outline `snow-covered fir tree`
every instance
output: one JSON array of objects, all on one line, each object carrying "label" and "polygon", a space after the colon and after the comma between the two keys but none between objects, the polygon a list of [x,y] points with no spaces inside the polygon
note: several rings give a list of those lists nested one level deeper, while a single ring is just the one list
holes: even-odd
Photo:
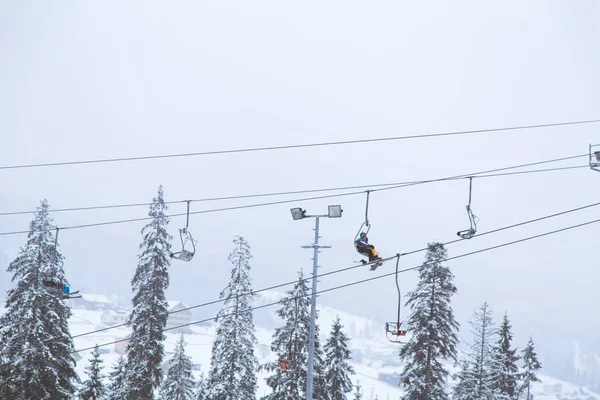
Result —
[{"label": "snow-covered fir tree", "polygon": [[195,383],[192,373],[192,362],[190,357],[185,354],[185,342],[183,334],[181,334],[176,346],[174,354],[169,363],[169,367],[166,378],[161,389],[161,400],[193,400]]},{"label": "snow-covered fir tree", "polygon": [[362,388],[360,384],[360,381],[357,381],[357,384],[355,385],[355,389],[353,397],[353,400],[361,400],[363,399],[363,395]]},{"label": "snow-covered fir tree", "polygon": [[251,303],[253,299],[250,271],[251,267],[249,262],[251,258],[250,247],[245,239],[237,235],[234,241],[235,248],[229,256],[229,260],[233,265],[228,286],[220,293],[220,298],[224,300],[224,306],[217,316],[217,323],[215,339],[212,350],[210,368],[207,380],[207,400],[251,400],[256,398],[257,384],[256,372],[258,361],[254,353],[254,347],[256,341]]},{"label": "snow-covered fir tree", "polygon": [[505,314],[502,321],[498,334],[499,338],[494,349],[494,356],[499,369],[497,384],[497,390],[504,399],[513,400],[517,400],[519,380],[519,370],[517,363],[520,356],[516,355],[517,349],[512,347],[512,343],[513,337],[509,320],[507,314]]},{"label": "snow-covered fir tree", "polygon": [[442,263],[447,259],[447,252],[442,243],[429,243],[425,261],[419,268],[419,281],[415,290],[407,294],[408,299],[406,305],[410,307],[411,313],[406,327],[411,336],[409,342],[400,349],[400,357],[406,364],[401,374],[400,384],[405,390],[404,400],[419,400],[423,399],[438,400],[449,399],[444,390],[445,381],[449,373],[442,362],[448,360],[457,361],[457,333],[459,325],[455,318],[451,305],[452,296],[458,291],[453,282],[454,277],[450,269]]},{"label": "snow-covered fir tree", "polygon": [[473,318],[469,323],[472,328],[473,341],[470,346],[469,359],[462,363],[462,369],[457,376],[459,383],[455,389],[453,398],[457,400],[464,400],[474,398],[484,400],[495,400],[503,398],[498,390],[500,373],[500,366],[494,352],[494,346],[497,340],[497,331],[492,319],[491,309],[487,303],[483,303],[481,307],[474,312]]},{"label": "snow-covered fir tree", "polygon": [[195,394],[194,400],[207,400],[206,393],[206,378],[202,372],[201,374],[196,385]]},{"label": "snow-covered fir tree", "polygon": [[475,375],[475,364],[467,360],[462,360],[460,363],[461,368],[453,377],[459,382],[453,387],[452,400],[479,400],[476,396],[476,382],[473,378]]},{"label": "snow-covered fir tree", "polygon": [[92,357],[89,361],[89,365],[85,369],[88,379],[83,382],[83,386],[79,391],[78,396],[80,400],[106,400],[107,390],[103,382],[104,376],[101,371],[105,367],[101,366],[103,362],[101,358],[98,345],[96,345],[92,353]]},{"label": "snow-covered fir tree", "polygon": [[128,320],[132,330],[131,338],[127,346],[127,359],[125,392],[123,400],[154,400],[154,389],[159,388],[162,381],[163,375],[160,367],[163,361],[164,353],[164,329],[166,325],[168,314],[168,308],[165,291],[169,285],[168,267],[170,266],[170,253],[172,236],[168,235],[167,228],[169,220],[165,213],[167,209],[163,196],[162,184],[150,206],[149,215],[153,220],[142,229],[143,241],[137,267],[132,282],[133,297],[132,302],[133,308]]},{"label": "snow-covered fir tree", "polygon": [[[293,288],[287,291],[284,297],[279,302],[283,305],[276,312],[278,316],[284,320],[284,325],[275,329],[270,349],[277,355],[278,361],[266,363],[260,368],[272,373],[266,379],[267,385],[272,389],[272,393],[263,397],[264,400],[301,400],[305,398],[307,379],[307,370],[310,318],[310,299],[309,290],[302,272],[300,270],[298,281]],[[326,400],[326,389],[325,383],[323,352],[318,339],[319,335],[318,324],[315,330],[314,374],[313,381],[313,398]]]},{"label": "snow-covered fir tree", "polygon": [[76,373],[73,355],[74,347],[68,324],[71,311],[62,298],[62,291],[54,284],[68,284],[63,268],[63,256],[55,236],[58,232],[49,213],[49,203],[44,199],[38,208],[32,221],[25,246],[21,248],[15,259],[9,264],[7,271],[12,274],[12,281],[17,285],[8,291],[5,304],[6,312],[0,319],[0,398],[8,400],[17,399],[73,399],[79,379]]},{"label": "snow-covered fir tree", "polygon": [[352,391],[353,386],[350,377],[355,372],[348,362],[351,358],[351,353],[348,347],[348,343],[350,339],[342,330],[343,327],[338,316],[333,324],[327,341],[324,347],[325,355],[325,370],[327,394],[329,400],[346,400],[348,393]]},{"label": "snow-covered fir tree", "polygon": [[[315,324],[314,347],[313,376],[313,399],[318,400],[328,400],[328,392],[326,375],[325,354],[320,342],[320,328],[318,324]],[[310,320],[307,322],[310,327]]]},{"label": "snow-covered fir tree", "polygon": [[121,400],[125,398],[125,387],[126,383],[125,376],[126,360],[124,356],[119,356],[112,370],[109,374],[108,397],[109,400]]},{"label": "snow-covered fir tree", "polygon": [[532,338],[530,337],[526,346],[522,351],[523,371],[521,378],[522,382],[519,388],[519,394],[525,394],[525,400],[532,400],[533,396],[531,393],[531,385],[535,382],[541,382],[537,375],[537,371],[541,369],[542,365],[538,358]]}]

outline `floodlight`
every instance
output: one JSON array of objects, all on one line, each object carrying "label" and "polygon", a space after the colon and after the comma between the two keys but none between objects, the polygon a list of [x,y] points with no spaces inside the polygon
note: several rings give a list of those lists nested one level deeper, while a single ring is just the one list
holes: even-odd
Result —
[{"label": "floodlight", "polygon": [[343,210],[341,209],[341,205],[329,205],[328,208],[328,217],[331,218],[340,218],[342,215]]},{"label": "floodlight", "polygon": [[299,220],[304,218],[305,216],[306,211],[301,208],[297,207],[299,208],[294,208],[290,209],[293,219],[294,220]]},{"label": "floodlight", "polygon": [[594,154],[596,158],[596,160],[600,162],[600,151],[596,151],[595,153],[594,151]]}]

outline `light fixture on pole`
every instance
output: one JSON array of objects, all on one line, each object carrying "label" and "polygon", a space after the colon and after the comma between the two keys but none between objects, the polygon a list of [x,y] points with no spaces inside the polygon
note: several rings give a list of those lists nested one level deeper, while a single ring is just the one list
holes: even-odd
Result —
[{"label": "light fixture on pole", "polygon": [[292,218],[295,220],[299,220],[305,218],[306,211],[301,208],[297,207],[299,208],[293,208],[290,210],[292,215]]},{"label": "light fixture on pole", "polygon": [[306,400],[313,400],[313,384],[314,350],[315,329],[316,321],[316,303],[317,281],[318,255],[320,248],[332,248],[329,246],[319,245],[319,222],[321,217],[332,218],[341,218],[343,210],[340,205],[330,205],[328,208],[328,213],[324,215],[306,215],[306,211],[301,208],[292,208],[290,211],[294,220],[300,220],[306,218],[315,218],[315,236],[314,243],[310,245],[300,246],[303,248],[310,248],[314,249],[313,262],[312,291],[311,296],[311,316],[309,334],[308,362],[306,396]]}]

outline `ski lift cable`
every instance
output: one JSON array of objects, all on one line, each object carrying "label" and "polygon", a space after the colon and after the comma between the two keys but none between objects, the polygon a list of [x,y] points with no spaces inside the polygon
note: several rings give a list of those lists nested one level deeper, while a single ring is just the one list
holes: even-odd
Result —
[{"label": "ski lift cable", "polygon": [[[546,172],[582,168],[589,168],[589,165],[581,166],[572,166],[522,171],[511,173],[497,174],[492,173],[544,164],[570,160],[584,157],[588,157],[588,153],[571,156],[558,158],[499,168],[468,174],[426,180],[360,185],[287,191],[226,196],[204,198],[189,200],[166,201],[165,204],[176,204],[188,201],[193,202],[206,202],[232,200],[238,200],[252,198],[279,196],[336,191],[361,189],[378,188],[370,191],[377,191],[387,189],[384,187],[409,186],[432,183],[443,181],[466,179],[472,177],[483,178],[505,176],[522,174]],[[48,211],[53,213],[62,212],[86,211],[102,209],[128,208],[137,207],[148,207],[150,203],[141,203],[118,204],[51,209]],[[0,216],[18,215],[25,214],[35,214],[35,210],[27,211],[0,212]]]},{"label": "ski lift cable", "polygon": [[[271,206],[303,201],[307,201],[364,194],[365,191],[350,192],[319,196],[292,199],[269,202],[250,204],[203,210],[190,212],[190,214],[202,214],[235,210]],[[142,217],[122,220],[116,220],[60,227],[64,230],[85,228],[136,222],[147,221],[152,219],[152,217]],[[418,184],[461,179],[465,177],[453,177],[427,181],[421,181],[417,183],[409,183],[377,189],[372,189],[371,192],[399,189],[404,187],[411,186]],[[496,174],[492,176],[512,175],[536,172],[544,172],[580,168],[589,168],[589,166],[580,166],[564,167],[533,171],[524,171],[502,174]],[[16,235],[21,234],[28,234],[30,231],[10,231],[8,232],[0,232],[0,236]],[[177,213],[175,214],[165,215],[170,218],[182,216],[186,216],[188,213]],[[479,178],[489,177],[493,175],[480,175]]]},{"label": "ski lift cable", "polygon": [[160,155],[142,156],[96,159],[63,161],[42,163],[8,165],[0,166],[0,170],[8,170],[75,165],[107,163],[174,158],[242,153],[316,147],[332,146],[356,144],[393,141],[415,139],[445,137],[450,136],[468,135],[482,133],[532,129],[576,125],[598,123],[600,119],[592,119],[590,120],[583,120],[553,123],[530,125],[470,130],[400,136],[350,140],[327,142],[322,142],[249,148],[232,149],[198,152],[166,154]]},{"label": "ski lift cable", "polygon": [[[600,206],[600,202],[595,203],[556,213],[506,226],[482,233],[476,237],[479,237],[533,223],[590,208]],[[169,312],[169,315],[177,313],[205,307],[221,303],[225,301],[224,299],[219,299]],[[295,284],[298,280],[291,281],[271,286],[240,295],[243,296],[254,295],[263,292]],[[319,278],[351,270],[365,266],[363,263],[319,274],[316,277]],[[129,324],[120,324],[72,336],[75,338],[127,326]],[[411,255],[426,251],[427,247],[403,253],[399,256]],[[443,243],[444,247],[462,241],[461,238]],[[386,262],[398,257],[398,254],[387,258],[383,258],[380,262]],[[303,280],[305,281],[312,280],[312,276]]]},{"label": "ski lift cable", "polygon": [[[450,261],[501,248],[566,231],[594,224],[600,222],[600,219],[594,220],[539,234],[492,246],[451,257],[446,258],[445,261]],[[389,277],[398,273],[404,273],[416,270],[427,264],[423,263],[419,265],[377,276],[359,280],[317,291],[316,294],[321,294],[373,281]],[[284,302],[311,296],[310,292],[309,294],[281,300],[250,308],[247,312],[282,304]],[[164,331],[176,330],[185,327],[205,322],[209,322],[214,320],[216,316],[171,327],[164,329]],[[100,347],[111,345],[129,340],[130,339],[122,339],[98,345]],[[72,352],[75,353],[94,349],[95,345],[87,348],[79,349]],[[397,258],[394,256],[385,260],[387,261]],[[235,313],[231,313],[230,315],[235,315]]]}]

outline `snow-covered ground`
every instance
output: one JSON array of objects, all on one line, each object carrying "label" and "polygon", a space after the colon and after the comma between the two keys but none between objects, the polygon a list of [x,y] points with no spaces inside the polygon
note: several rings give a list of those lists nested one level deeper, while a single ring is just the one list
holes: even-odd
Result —
[{"label": "snow-covered ground", "polygon": [[[323,343],[328,334],[332,321],[339,316],[346,332],[352,339],[350,343],[354,358],[352,364],[356,373],[353,378],[354,383],[361,382],[365,400],[398,400],[403,392],[398,386],[398,373],[403,369],[398,357],[399,346],[386,340],[384,329],[380,323],[345,312],[327,307],[319,307],[319,319],[320,331]],[[103,311],[72,309],[73,315],[69,322],[76,349],[81,349],[113,342],[125,338],[129,333],[128,328],[116,328],[90,334],[87,333],[108,327],[100,322]],[[196,368],[194,373],[197,378],[200,373],[208,370],[214,336],[214,325],[205,323],[201,326],[191,326],[191,333],[183,334],[187,343],[186,350]],[[600,394],[594,393],[585,388],[544,375],[540,375],[542,382],[534,385],[535,398],[547,400],[600,400]],[[260,363],[275,360],[275,355],[270,352],[271,330],[257,325],[257,339],[256,354]],[[111,370],[119,355],[117,344],[102,346],[105,375]],[[170,331],[166,333],[165,350],[168,356],[173,352],[180,333]],[[77,353],[81,358],[77,363],[77,372],[85,380],[84,370],[91,355],[91,349]],[[260,373],[258,377],[259,388],[258,395],[263,396],[271,391],[265,383],[266,373]],[[264,303],[278,300],[283,294],[276,292],[267,292],[257,301]],[[261,311],[270,315],[272,321],[277,321],[278,317],[274,315],[275,306]],[[453,373],[457,370],[454,366],[448,366]],[[5,312],[0,307],[0,313]]]},{"label": "snow-covered ground", "polygon": [[[379,323],[342,311],[326,307],[319,307],[319,322],[322,341],[327,337],[333,319],[339,316],[346,332],[353,338],[350,343],[355,359],[352,364],[356,373],[353,378],[354,383],[360,382],[366,399],[395,400],[400,398],[402,391],[398,386],[397,374],[402,368],[398,356],[399,346],[386,340],[383,326]],[[535,385],[534,392],[536,398],[548,400],[600,400],[600,394],[593,393],[586,389],[545,375],[540,375],[542,382]],[[212,345],[214,338],[214,325],[205,324],[201,326],[191,326],[191,333],[183,334],[187,343],[186,351],[198,369],[194,373],[198,378],[200,371],[206,372],[209,366]],[[73,309],[73,316],[70,321],[71,334],[75,336],[106,327],[101,322],[102,311],[96,311]],[[118,328],[74,338],[76,349],[91,347],[97,344],[109,343],[123,338],[130,332],[124,328]],[[257,326],[257,341],[256,354],[261,364],[275,359],[275,355],[270,352],[271,330]],[[105,367],[104,372],[108,374],[119,355],[114,344],[103,347],[108,353],[102,355]],[[166,333],[165,349],[168,355],[173,351],[179,334],[171,331]],[[82,378],[92,350],[79,353],[82,359],[78,361],[77,370]],[[283,293],[274,292],[262,293],[258,303],[277,301]],[[258,377],[259,386],[258,395],[263,396],[271,391],[265,383],[266,373],[260,373]],[[278,317],[274,316],[275,306],[263,311],[270,313],[273,321],[277,321]],[[452,372],[457,370],[451,366]]]}]

